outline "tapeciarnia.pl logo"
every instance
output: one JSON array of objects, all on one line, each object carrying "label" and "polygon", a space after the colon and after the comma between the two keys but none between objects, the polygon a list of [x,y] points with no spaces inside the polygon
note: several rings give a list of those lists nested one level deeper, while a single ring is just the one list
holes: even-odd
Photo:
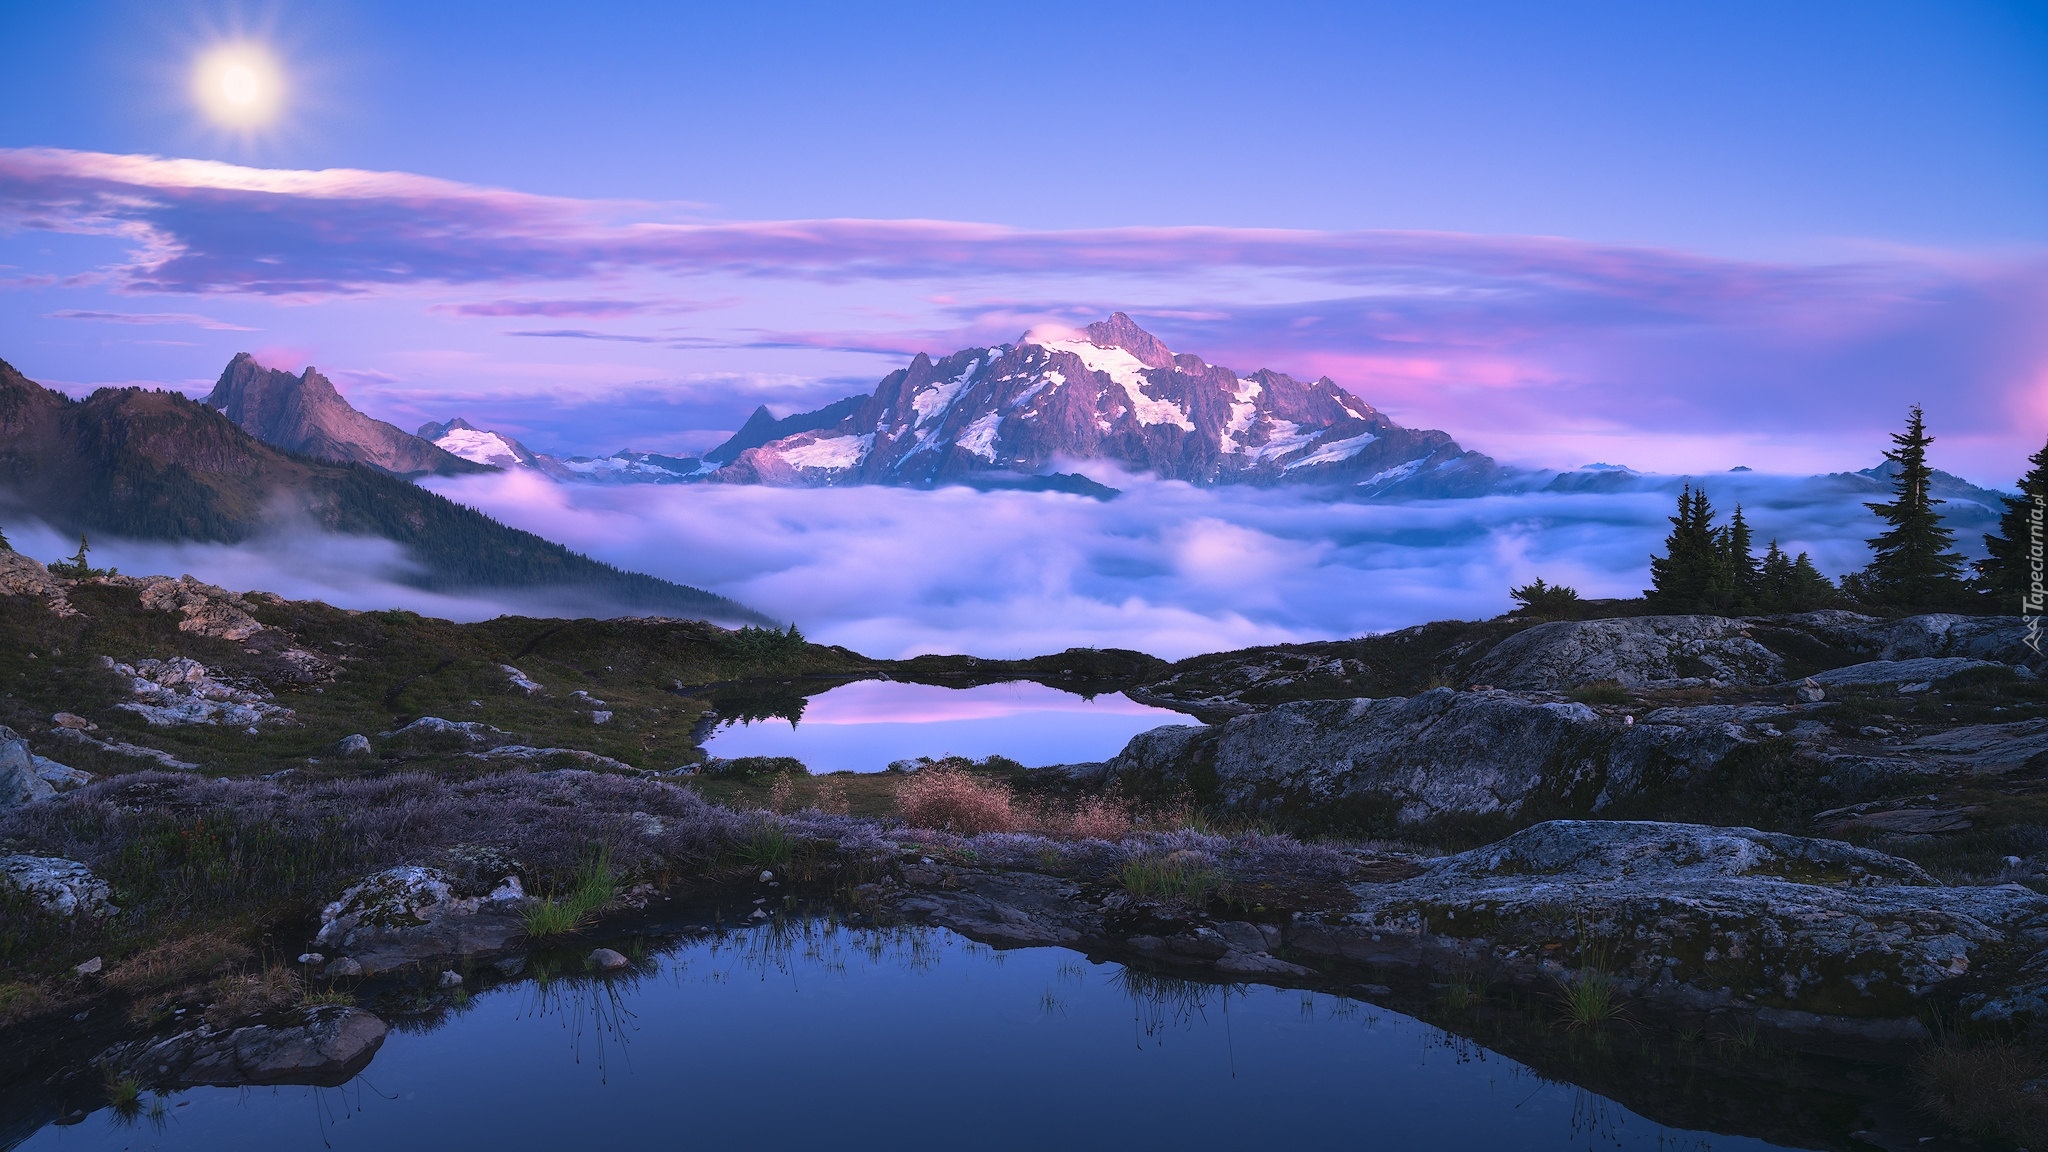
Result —
[{"label": "tapeciarnia.pl logo", "polygon": [[2042,655],[2042,622],[2044,610],[2048,610],[2048,587],[2044,587],[2044,512],[2048,512],[2048,498],[2038,494],[2033,497],[2029,518],[2030,544],[2028,555],[2030,574],[2029,588],[2022,598],[2021,611],[2027,622],[2026,645],[2038,655]]}]

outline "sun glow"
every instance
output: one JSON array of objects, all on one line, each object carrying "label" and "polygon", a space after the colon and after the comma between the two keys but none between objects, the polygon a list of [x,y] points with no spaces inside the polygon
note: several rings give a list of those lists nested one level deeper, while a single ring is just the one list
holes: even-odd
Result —
[{"label": "sun glow", "polygon": [[194,75],[194,93],[204,113],[223,127],[245,131],[262,127],[275,119],[283,106],[284,76],[274,56],[263,46],[249,41],[218,45],[200,56]]}]

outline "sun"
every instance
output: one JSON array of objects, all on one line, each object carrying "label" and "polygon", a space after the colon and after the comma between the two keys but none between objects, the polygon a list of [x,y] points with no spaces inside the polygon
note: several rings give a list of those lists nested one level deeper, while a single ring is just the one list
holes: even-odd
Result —
[{"label": "sun", "polygon": [[193,76],[193,90],[200,107],[213,121],[225,128],[246,131],[261,128],[275,120],[282,109],[285,94],[283,74],[274,55],[261,44],[246,41],[219,44],[200,55]]}]

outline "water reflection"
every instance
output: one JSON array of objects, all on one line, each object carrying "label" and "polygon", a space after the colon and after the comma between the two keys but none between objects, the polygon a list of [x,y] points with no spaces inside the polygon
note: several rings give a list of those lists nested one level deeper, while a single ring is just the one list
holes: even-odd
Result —
[{"label": "water reflection", "polygon": [[633,968],[619,976],[593,976],[575,955],[535,962],[522,980],[479,993],[428,1031],[396,1030],[365,1075],[341,1089],[203,1089],[174,1094],[155,1123],[119,1120],[107,1109],[74,1127],[45,1127],[27,1140],[26,1149],[359,1149],[534,1148],[618,1141],[661,1147],[740,1141],[773,1147],[999,1148],[1270,1147],[1332,1143],[1396,1149],[1771,1148],[1758,1141],[1670,1129],[1594,1093],[1548,1079],[1481,1046],[1382,1008],[1327,993],[1194,983],[1042,948],[998,953],[942,930],[848,928],[827,920],[791,917],[750,929],[693,934],[639,949]]},{"label": "water reflection", "polygon": [[895,759],[957,755],[976,759],[999,753],[1031,766],[1106,759],[1138,733],[1165,724],[1192,724],[1196,721],[1182,714],[1137,703],[1120,693],[1082,696],[1026,681],[956,688],[870,679],[847,683],[791,706],[750,697],[717,703],[729,719],[704,742],[708,752],[717,757],[788,756],[802,760],[813,772],[878,771]]}]

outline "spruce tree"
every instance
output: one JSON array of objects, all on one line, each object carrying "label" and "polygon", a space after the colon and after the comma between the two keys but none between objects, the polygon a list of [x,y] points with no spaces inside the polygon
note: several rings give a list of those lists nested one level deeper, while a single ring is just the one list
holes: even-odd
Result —
[{"label": "spruce tree", "polygon": [[1789,603],[1793,574],[1793,562],[1781,549],[1777,540],[1772,539],[1758,571],[1758,609],[1767,612],[1786,611]]},{"label": "spruce tree", "polygon": [[1825,607],[1835,602],[1838,595],[1837,587],[1812,561],[1807,553],[1801,551],[1793,562],[1786,605],[1782,610],[1794,612],[1810,611]]},{"label": "spruce tree", "polygon": [[2043,606],[2036,597],[2036,579],[2041,570],[2043,538],[2048,532],[2048,445],[2028,458],[2033,467],[2018,483],[2019,497],[2008,497],[1997,533],[1984,536],[1989,555],[1975,564],[1980,589],[1991,601],[1991,608],[2000,613],[2041,612]]},{"label": "spruce tree", "polygon": [[1718,595],[1720,606],[1737,614],[1756,610],[1759,586],[1759,567],[1752,553],[1753,535],[1739,502],[1732,516],[1730,525],[1721,535],[1721,559]]},{"label": "spruce tree", "polygon": [[1884,455],[1898,466],[1892,502],[1865,504],[1891,527],[1868,541],[1874,555],[1859,581],[1862,591],[1881,605],[1909,609],[1937,608],[1954,605],[1966,590],[1961,575],[1964,559],[1952,551],[1954,533],[1943,527],[1934,506],[1943,502],[1930,496],[1931,470],[1926,461],[1926,450],[1934,438],[1926,434],[1922,409],[1916,404],[1910,412],[1905,432],[1891,436],[1896,447]]},{"label": "spruce tree", "polygon": [[1712,526],[1713,512],[1705,489],[1695,490],[1687,483],[1677,500],[1677,514],[1668,519],[1674,527],[1665,542],[1665,555],[1651,559],[1652,588],[1645,595],[1660,608],[1688,612],[1714,608],[1712,600],[1720,584],[1724,568],[1721,542]]}]

